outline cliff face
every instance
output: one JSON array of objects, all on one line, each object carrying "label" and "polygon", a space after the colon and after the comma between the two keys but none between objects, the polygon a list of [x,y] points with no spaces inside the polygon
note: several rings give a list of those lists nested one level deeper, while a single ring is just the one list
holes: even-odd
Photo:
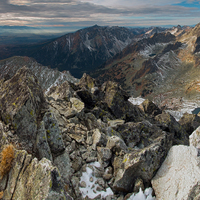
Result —
[{"label": "cliff face", "polygon": [[81,199],[88,198],[92,199],[121,198],[128,198],[127,193],[138,192],[139,187],[145,188],[151,186],[151,181],[165,159],[170,148],[175,144],[188,144],[190,129],[186,132],[182,125],[193,126],[194,130],[200,123],[198,116],[191,118],[190,122],[182,120],[181,125],[169,114],[162,111],[150,101],[146,101],[138,107],[128,101],[129,96],[117,83],[109,81],[101,85],[96,80],[85,74],[77,84],[65,82],[60,85],[52,87],[45,95],[37,78],[28,68],[22,66],[12,77],[2,78],[0,84],[0,144],[1,152],[9,144],[13,144],[15,151],[11,171],[0,180],[0,189],[3,193],[3,199]]}]

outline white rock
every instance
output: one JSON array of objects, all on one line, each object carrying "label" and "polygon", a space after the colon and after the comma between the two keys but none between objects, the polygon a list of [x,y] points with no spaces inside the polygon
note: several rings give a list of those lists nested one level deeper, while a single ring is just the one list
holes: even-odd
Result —
[{"label": "white rock", "polygon": [[174,200],[182,200],[195,199],[199,195],[200,187],[200,169],[198,166],[200,162],[200,158],[197,156],[198,152],[196,148],[192,146],[186,146],[181,145],[177,146],[173,146],[170,150],[167,157],[159,170],[156,175],[152,180],[152,185],[156,195],[156,199],[159,200],[167,199]]},{"label": "white rock", "polygon": [[189,136],[189,140],[190,146],[193,146],[200,149],[200,127],[199,127]]}]

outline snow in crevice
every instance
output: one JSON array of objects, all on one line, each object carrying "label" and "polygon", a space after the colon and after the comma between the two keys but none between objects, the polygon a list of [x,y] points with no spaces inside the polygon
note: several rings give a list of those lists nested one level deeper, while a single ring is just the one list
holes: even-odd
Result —
[{"label": "snow in crevice", "polygon": [[84,43],[85,47],[89,49],[89,51],[95,51],[95,49],[91,47],[91,42],[88,38],[88,36],[89,38],[88,33],[86,33],[86,39]]},{"label": "snow in crevice", "polygon": [[101,195],[101,198],[105,198],[106,196],[113,195],[111,188],[106,188],[106,191],[99,191],[97,190],[98,186],[99,186],[97,182],[97,178],[93,175],[94,168],[97,167],[97,168],[100,167],[100,163],[98,162],[94,162],[96,163],[92,163],[88,164],[91,166],[86,167],[86,172],[83,172],[80,180],[80,184],[83,180],[86,184],[86,187],[79,187],[80,190],[82,194],[83,198],[86,198],[87,196],[92,199],[93,199],[98,196]]},{"label": "snow in crevice", "polygon": [[134,98],[135,97],[131,97],[127,100],[130,102],[134,105],[139,105],[145,101],[145,99],[140,97]]}]

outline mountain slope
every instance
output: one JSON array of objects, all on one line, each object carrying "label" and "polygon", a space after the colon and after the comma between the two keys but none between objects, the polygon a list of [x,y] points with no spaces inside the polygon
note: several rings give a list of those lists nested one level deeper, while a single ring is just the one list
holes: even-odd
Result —
[{"label": "mountain slope", "polygon": [[78,82],[78,79],[75,78],[67,71],[60,72],[56,69],[51,69],[38,63],[33,59],[28,57],[15,56],[8,59],[2,60],[0,62],[0,69],[1,71],[0,75],[0,79],[4,78],[4,80],[5,80],[9,79],[15,75],[18,70],[24,66],[25,66],[30,69],[33,73],[38,79],[43,90],[48,90],[50,87],[62,84],[63,82],[68,81],[74,83]]},{"label": "mountain slope", "polygon": [[183,97],[190,100],[194,98],[196,99],[200,98],[199,86],[200,84],[200,58],[199,54],[200,48],[200,40],[199,36],[200,30],[200,23],[193,28],[184,27],[172,28],[175,30],[167,30],[170,32],[156,33],[150,37],[141,40],[134,44],[127,47],[120,53],[108,61],[92,75],[98,76],[99,80],[105,81],[106,80],[113,80],[123,84],[123,87],[129,91],[135,97],[140,95],[144,97],[148,96],[148,98],[153,99],[155,102],[160,103],[165,99],[174,98],[179,98]]}]

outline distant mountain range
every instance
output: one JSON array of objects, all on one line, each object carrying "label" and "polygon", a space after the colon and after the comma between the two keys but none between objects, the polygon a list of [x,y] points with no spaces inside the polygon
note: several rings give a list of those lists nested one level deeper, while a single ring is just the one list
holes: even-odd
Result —
[{"label": "distant mountain range", "polygon": [[[44,41],[38,40],[40,43],[28,45],[23,42],[23,46],[18,43],[11,46],[3,46],[0,50],[0,59],[2,59],[17,55],[22,56],[26,56],[33,57],[38,62],[46,66],[53,68],[57,68],[61,71],[65,70],[69,70],[74,76],[80,78],[84,72],[89,73],[94,70],[121,51],[130,44],[142,39],[148,37],[152,35],[156,32],[161,32],[167,30],[164,28],[135,28],[111,27],[102,27],[95,25],[95,26],[83,29],[80,30],[74,33],[70,33],[58,38]],[[6,41],[4,36],[2,39],[2,43]],[[16,38],[17,42],[18,41],[23,38]],[[0,45],[1,43],[1,37],[0,39]],[[7,41],[10,41],[9,37]]]}]

